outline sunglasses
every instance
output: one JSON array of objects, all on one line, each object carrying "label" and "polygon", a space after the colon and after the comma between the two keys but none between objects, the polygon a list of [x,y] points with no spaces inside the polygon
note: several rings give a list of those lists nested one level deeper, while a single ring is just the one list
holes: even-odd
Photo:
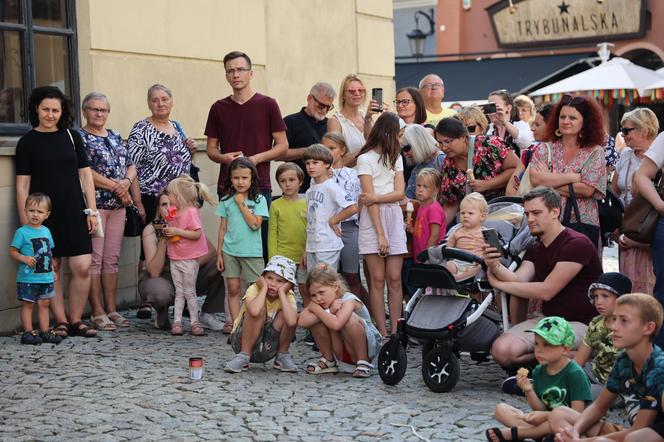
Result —
[{"label": "sunglasses", "polygon": [[476,125],[468,125],[470,126],[466,126],[467,130],[471,133],[476,132],[474,131],[478,128],[477,127]]},{"label": "sunglasses", "polygon": [[585,99],[581,96],[573,96],[568,94],[564,94],[561,98],[560,102],[561,102],[562,105],[568,106],[572,106],[584,103]]},{"label": "sunglasses", "polygon": [[623,136],[627,136],[630,132],[638,128],[633,127],[631,128],[622,127],[619,129]]},{"label": "sunglasses", "polygon": [[402,153],[406,153],[411,151],[412,147],[410,144],[409,144],[402,146],[401,151]]}]

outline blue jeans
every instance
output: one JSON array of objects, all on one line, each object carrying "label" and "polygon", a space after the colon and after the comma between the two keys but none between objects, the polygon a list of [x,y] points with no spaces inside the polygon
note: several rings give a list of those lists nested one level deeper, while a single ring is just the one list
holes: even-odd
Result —
[{"label": "blue jeans", "polygon": [[[654,275],[655,273],[656,281],[654,288],[654,295],[659,302],[664,305],[664,217],[660,217],[657,226],[651,247]],[[664,332],[661,330],[655,341],[655,343],[661,347],[664,345]]]}]

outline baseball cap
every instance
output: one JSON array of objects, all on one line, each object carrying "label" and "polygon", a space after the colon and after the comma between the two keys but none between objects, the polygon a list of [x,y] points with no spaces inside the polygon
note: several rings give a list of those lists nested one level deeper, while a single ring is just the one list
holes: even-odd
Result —
[{"label": "baseball cap", "polygon": [[569,347],[573,347],[575,340],[575,334],[570,324],[564,318],[557,316],[550,316],[542,319],[538,322],[534,329],[526,331],[532,332],[538,335],[551,345],[563,345]]},{"label": "baseball cap", "polygon": [[270,260],[264,269],[262,273],[268,272],[272,272],[280,276],[288,281],[294,285],[296,284],[296,279],[295,275],[296,271],[296,263],[292,260],[286,257],[278,255],[274,255]]}]

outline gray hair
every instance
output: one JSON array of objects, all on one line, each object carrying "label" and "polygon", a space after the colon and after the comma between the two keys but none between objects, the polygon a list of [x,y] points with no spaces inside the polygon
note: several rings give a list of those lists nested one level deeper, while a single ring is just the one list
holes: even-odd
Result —
[{"label": "gray hair", "polygon": [[419,85],[419,89],[423,89],[422,88],[425,83],[425,79],[428,77],[435,77],[440,80],[440,81],[444,88],[444,82],[442,78],[435,74],[431,73],[426,75],[420,80]]},{"label": "gray hair", "polygon": [[81,106],[82,110],[85,110],[87,103],[93,100],[104,100],[108,104],[108,108],[110,112],[110,102],[105,94],[95,91],[93,91],[89,93],[83,98],[82,104]]},{"label": "gray hair", "polygon": [[411,146],[412,158],[406,157],[406,160],[409,165],[419,164],[428,160],[434,155],[440,151],[437,147],[435,139],[431,136],[426,128],[418,124],[408,124],[405,128],[403,136],[405,142]]},{"label": "gray hair", "polygon": [[332,85],[326,82],[318,82],[313,85],[310,91],[310,95],[322,95],[331,99],[332,101],[336,97],[336,93]]},{"label": "gray hair", "polygon": [[162,91],[166,93],[171,99],[172,97],[172,93],[170,89],[164,85],[162,84],[153,84],[148,90],[147,94],[147,98],[148,102],[151,98],[151,95],[156,91]]}]

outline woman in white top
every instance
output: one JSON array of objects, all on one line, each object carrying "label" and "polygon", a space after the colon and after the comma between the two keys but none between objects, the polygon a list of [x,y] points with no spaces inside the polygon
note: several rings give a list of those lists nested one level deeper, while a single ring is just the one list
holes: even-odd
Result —
[{"label": "woman in white top", "polygon": [[[657,135],[659,127],[658,120],[654,112],[646,108],[638,108],[625,114],[621,121],[621,130],[626,144],[616,165],[615,173],[611,185],[613,192],[618,195],[625,207],[631,202],[633,196],[632,191],[632,182],[634,174],[638,169],[648,149]],[[652,261],[650,253],[650,245],[636,242],[621,234],[618,241],[620,247],[619,264],[621,273],[625,274],[632,282],[633,292],[653,293],[655,278],[652,267]]]},{"label": "woman in white top", "polygon": [[505,90],[497,90],[489,94],[488,101],[496,105],[496,113],[489,114],[490,124],[486,134],[496,136],[500,138],[515,151],[516,155],[519,156],[521,151],[527,148],[533,143],[534,139],[532,131],[528,123],[520,120],[518,111],[510,94]]},{"label": "woman in white top", "polygon": [[357,159],[357,169],[362,191],[359,202],[361,207],[358,241],[359,253],[363,255],[369,269],[371,312],[377,327],[382,336],[388,336],[385,320],[384,287],[387,280],[388,298],[391,325],[394,329],[401,316],[403,298],[401,280],[403,257],[407,252],[403,215],[398,203],[404,198],[403,160],[400,154],[399,134],[400,124],[398,115],[391,112],[384,112],[378,119]]}]

